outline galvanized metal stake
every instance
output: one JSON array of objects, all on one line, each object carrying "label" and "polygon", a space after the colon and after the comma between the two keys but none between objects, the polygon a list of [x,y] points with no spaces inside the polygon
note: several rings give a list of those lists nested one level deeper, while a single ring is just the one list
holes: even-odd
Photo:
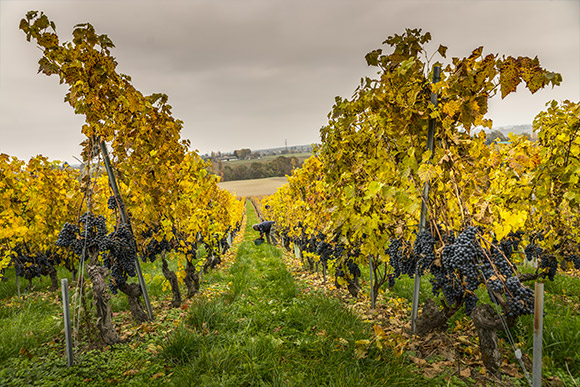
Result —
[{"label": "galvanized metal stake", "polygon": [[541,387],[542,371],[542,342],[543,320],[544,288],[544,284],[536,282],[535,284],[534,316],[534,325],[533,348],[533,369],[532,373],[533,383],[533,387]]},{"label": "galvanized metal stake", "polygon": [[66,349],[67,359],[67,363],[69,367],[73,365],[72,335],[71,330],[70,320],[69,303],[68,282],[69,281],[65,278],[61,280],[61,284],[63,304],[63,311],[65,334]]},{"label": "galvanized metal stake", "polygon": [[[106,169],[111,187],[115,196],[116,201],[119,207],[119,210],[121,221],[131,227],[129,220],[116,180],[109,157],[106,145],[104,141],[100,141],[100,147]],[[143,296],[148,316],[150,320],[154,319],[150,302],[147,291],[145,282],[140,265],[139,258],[136,256],[135,262],[138,279]]]},{"label": "galvanized metal stake", "polygon": [[[418,266],[414,278],[414,285],[412,309],[411,324],[411,330],[413,334],[416,333],[416,321],[418,312],[418,308],[421,278],[418,272]],[[424,185],[422,195],[421,211],[419,229],[419,233],[423,232],[426,228],[428,210],[427,205],[429,197],[429,182],[427,181]],[[431,118],[428,125],[427,150],[433,152],[434,146],[434,135],[436,122],[435,119]],[[441,67],[437,65],[433,67],[433,74],[432,83],[436,83],[440,81],[440,75]],[[436,108],[437,104],[437,94],[432,92],[431,95],[431,102]]]},{"label": "galvanized metal stake", "polygon": [[369,255],[369,259],[370,277],[370,285],[371,305],[371,309],[374,309],[375,307],[375,299],[373,281],[373,264],[371,255]]}]

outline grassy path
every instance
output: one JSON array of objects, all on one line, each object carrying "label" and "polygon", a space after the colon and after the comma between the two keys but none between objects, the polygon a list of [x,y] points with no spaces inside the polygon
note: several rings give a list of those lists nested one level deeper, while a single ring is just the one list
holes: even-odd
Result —
[{"label": "grassy path", "polygon": [[165,354],[176,366],[172,381],[177,385],[213,385],[217,386],[264,385],[317,386],[322,385],[345,386],[373,385],[425,385],[425,381],[415,376],[399,360],[381,360],[371,354],[363,360],[354,355],[356,341],[370,338],[369,329],[337,300],[313,293],[303,292],[283,263],[280,249],[269,245],[255,246],[251,240],[256,237],[250,226],[257,220],[252,205],[247,203],[248,219],[245,238],[239,247],[235,262],[220,280],[228,286],[224,292],[208,300],[201,299],[191,305],[183,325],[173,333],[164,349]]}]

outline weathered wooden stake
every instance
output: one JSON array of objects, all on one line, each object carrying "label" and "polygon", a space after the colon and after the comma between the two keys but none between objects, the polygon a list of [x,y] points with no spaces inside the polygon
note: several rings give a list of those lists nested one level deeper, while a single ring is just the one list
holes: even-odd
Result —
[{"label": "weathered wooden stake", "polygon": [[542,371],[542,342],[543,320],[544,289],[544,284],[535,282],[534,319],[533,353],[533,370],[532,374],[533,382],[533,387],[541,387]]},{"label": "weathered wooden stake", "polygon": [[65,332],[66,351],[67,357],[67,364],[70,368],[73,364],[72,335],[71,330],[70,320],[69,301],[68,284],[68,280],[65,278],[61,280],[61,284],[63,304],[63,313]]}]

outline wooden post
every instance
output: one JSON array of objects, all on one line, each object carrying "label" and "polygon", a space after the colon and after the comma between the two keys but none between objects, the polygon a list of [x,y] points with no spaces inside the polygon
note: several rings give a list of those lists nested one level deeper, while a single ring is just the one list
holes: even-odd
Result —
[{"label": "wooden post", "polygon": [[[121,219],[122,222],[126,224],[131,228],[130,222],[119,190],[109,157],[106,145],[104,141],[100,141],[100,147],[106,169],[111,187],[118,205]],[[140,264],[138,256],[136,256],[135,262],[138,279],[143,296],[149,319],[154,320],[152,310]]]},{"label": "wooden post", "polygon": [[66,348],[67,360],[67,364],[69,367],[73,365],[73,361],[72,338],[70,320],[69,303],[68,282],[69,281],[65,278],[61,280],[61,284],[63,304],[63,312],[65,336]]},{"label": "wooden post", "polygon": [[543,320],[544,289],[544,283],[535,282],[534,316],[533,350],[533,370],[532,374],[533,382],[533,387],[541,387],[542,371],[542,342]]},{"label": "wooden post", "polygon": [[[412,309],[411,324],[411,330],[414,335],[416,332],[416,321],[417,317],[421,278],[418,272],[416,272],[414,278],[414,285]],[[419,229],[419,233],[423,232],[426,228],[428,210],[427,205],[429,197],[429,182],[427,181],[424,185],[422,195],[421,211]],[[434,135],[436,120],[430,117],[428,127],[427,146],[427,150],[433,152],[434,146]],[[433,74],[432,83],[436,83],[440,81],[440,75],[441,67],[437,65],[433,67]],[[431,102],[436,108],[437,104],[437,94],[432,92],[431,95]]]}]

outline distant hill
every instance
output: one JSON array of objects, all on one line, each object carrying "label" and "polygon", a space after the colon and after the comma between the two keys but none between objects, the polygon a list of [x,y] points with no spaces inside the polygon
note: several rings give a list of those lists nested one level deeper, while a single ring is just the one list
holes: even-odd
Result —
[{"label": "distant hill", "polygon": [[522,124],[520,125],[510,125],[498,127],[495,127],[491,130],[496,130],[507,136],[510,132],[517,135],[525,133],[527,133],[531,135],[533,133],[533,129],[532,125],[528,124]]}]

